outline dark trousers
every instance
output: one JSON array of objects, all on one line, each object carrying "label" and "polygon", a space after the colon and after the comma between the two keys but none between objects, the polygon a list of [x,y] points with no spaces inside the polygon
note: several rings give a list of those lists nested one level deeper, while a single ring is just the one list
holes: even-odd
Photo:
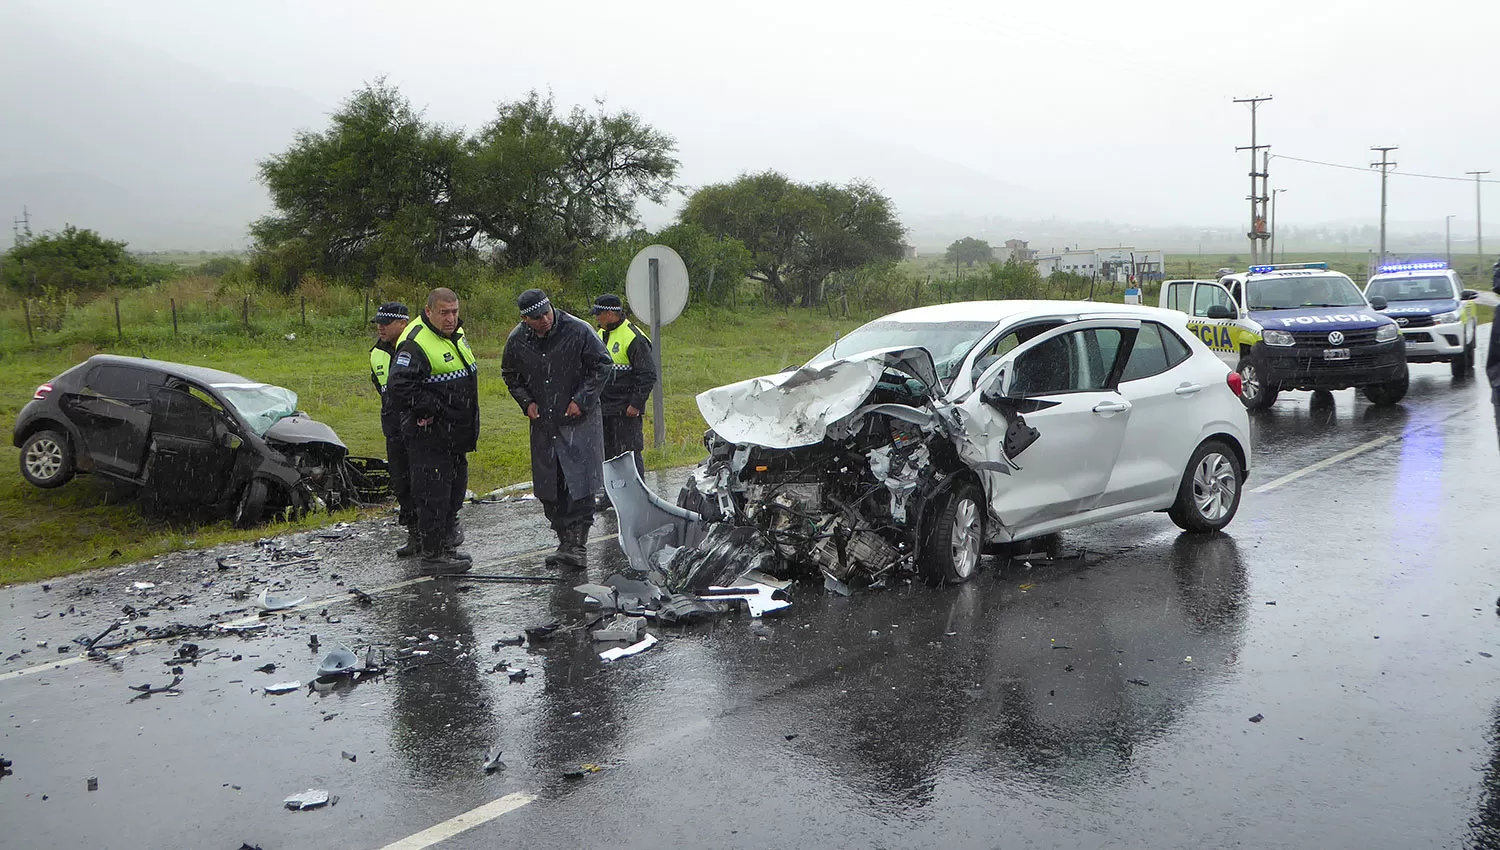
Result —
[{"label": "dark trousers", "polygon": [[558,501],[541,500],[545,516],[554,530],[560,532],[568,528],[581,525],[585,528],[591,527],[595,511],[595,502],[592,494],[579,499],[569,499],[563,468],[558,464],[556,472]]},{"label": "dark trousers", "polygon": [[416,512],[412,501],[408,453],[401,437],[398,433],[394,436],[386,435],[386,450],[391,486],[399,508],[399,521],[402,526],[415,528]]},{"label": "dark trousers", "polygon": [[643,424],[644,416],[606,415],[602,417],[603,426],[604,456],[606,460],[614,458],[627,451],[635,451],[635,461],[638,472],[644,477],[644,464],[641,456],[644,449]]},{"label": "dark trousers", "polygon": [[467,488],[467,458],[465,453],[452,451],[438,441],[416,439],[406,443],[410,474],[411,498],[416,510],[417,526],[424,554],[433,554],[441,550],[444,538],[453,528]]}]

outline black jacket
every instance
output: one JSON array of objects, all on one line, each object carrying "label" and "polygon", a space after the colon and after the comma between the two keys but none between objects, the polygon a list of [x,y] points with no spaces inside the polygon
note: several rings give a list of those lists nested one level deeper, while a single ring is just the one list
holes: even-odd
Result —
[{"label": "black jacket", "polygon": [[[507,339],[501,363],[503,381],[524,415],[531,403],[537,404],[540,418],[530,421],[530,444],[534,494],[541,500],[551,502],[589,498],[602,486],[603,436],[599,398],[610,362],[607,351],[589,323],[554,309],[554,325],[545,337],[538,337],[524,322],[517,325]],[[583,415],[579,417],[566,416],[570,401],[577,404]],[[561,467],[563,482],[558,481],[557,468]]]},{"label": "black jacket", "polygon": [[[381,405],[380,416],[383,436],[388,437],[400,436],[400,411],[395,408],[386,387],[382,386],[372,370],[371,377],[372,383],[381,398]],[[384,351],[390,355],[393,362],[396,355],[396,348],[394,344],[381,340],[377,340],[372,348]]]},{"label": "black jacket", "polygon": [[[476,448],[479,425],[477,363],[470,362],[465,373],[456,378],[437,382],[430,380],[432,370],[423,348],[414,339],[420,327],[414,323],[403,335],[391,365],[386,399],[399,413],[402,438],[409,440],[438,440],[450,452],[471,452]],[[418,420],[435,419],[428,426],[418,426]],[[459,336],[463,326],[461,320],[454,336]],[[422,318],[424,326],[429,321],[423,312]],[[442,336],[429,324],[431,332]],[[472,359],[471,351],[464,359]]]},{"label": "black jacket", "polygon": [[[623,416],[628,406],[643,412],[647,401],[656,384],[657,374],[651,340],[638,327],[632,326],[636,334],[625,351],[631,368],[627,371],[615,368],[613,362],[601,395],[602,412],[606,416]],[[603,334],[603,343],[608,351],[612,331],[605,330]]]}]

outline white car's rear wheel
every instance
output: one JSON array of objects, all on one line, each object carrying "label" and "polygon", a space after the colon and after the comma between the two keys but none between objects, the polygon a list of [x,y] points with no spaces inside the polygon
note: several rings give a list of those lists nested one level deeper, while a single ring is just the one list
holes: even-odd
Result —
[{"label": "white car's rear wheel", "polygon": [[1180,484],[1176,501],[1168,512],[1174,523],[1188,532],[1205,533],[1221,530],[1232,520],[1237,511],[1240,500],[1242,483],[1237,459],[1230,447],[1220,440],[1209,440],[1199,446],[1190,459]]}]

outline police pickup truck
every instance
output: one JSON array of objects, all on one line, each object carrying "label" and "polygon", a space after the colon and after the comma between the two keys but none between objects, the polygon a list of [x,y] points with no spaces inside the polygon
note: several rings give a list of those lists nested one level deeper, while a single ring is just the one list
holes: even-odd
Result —
[{"label": "police pickup truck", "polygon": [[1365,293],[1368,298],[1382,297],[1389,303],[1384,313],[1394,319],[1402,331],[1408,363],[1448,362],[1455,378],[1471,374],[1474,368],[1478,318],[1473,302],[1478,296],[1477,291],[1464,288],[1456,273],[1443,262],[1421,262],[1379,266],[1379,272],[1366,283]]},{"label": "police pickup truck", "polygon": [[1249,409],[1264,409],[1273,404],[1282,390],[1332,390],[1356,387],[1375,405],[1399,403],[1409,389],[1404,343],[1396,321],[1378,311],[1388,307],[1384,298],[1377,295],[1369,300],[1347,276],[1328,269],[1326,263],[1251,266],[1248,272],[1225,275],[1216,281],[1194,280],[1164,281],[1159,306],[1189,314],[1188,328],[1241,375],[1243,404]]}]

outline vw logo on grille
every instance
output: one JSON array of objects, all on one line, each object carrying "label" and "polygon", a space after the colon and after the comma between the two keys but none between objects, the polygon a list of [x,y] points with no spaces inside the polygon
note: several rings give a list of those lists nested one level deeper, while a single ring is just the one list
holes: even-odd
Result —
[{"label": "vw logo on grille", "polygon": [[1410,323],[1410,319],[1405,317],[1400,317],[1396,319],[1397,324],[1401,326],[1406,326]]},{"label": "vw logo on grille", "polygon": [[1330,345],[1338,346],[1344,342],[1345,338],[1343,333],[1339,331],[1334,331],[1329,333],[1328,338],[1327,338]]}]

